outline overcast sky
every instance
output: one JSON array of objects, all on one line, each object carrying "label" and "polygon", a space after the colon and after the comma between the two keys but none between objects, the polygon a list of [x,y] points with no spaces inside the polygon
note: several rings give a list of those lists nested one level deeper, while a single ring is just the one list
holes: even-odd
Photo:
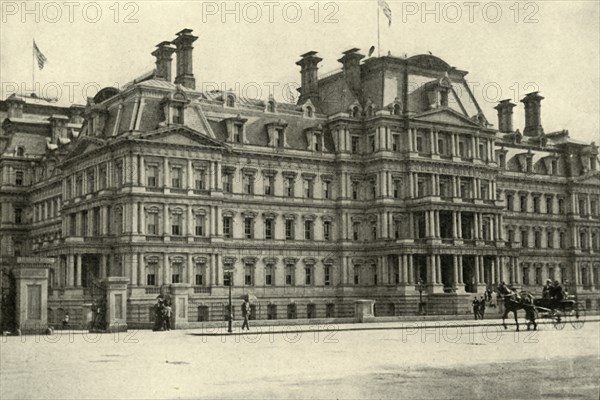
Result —
[{"label": "overcast sky", "polygon": [[[231,88],[249,97],[267,98],[275,82],[274,96],[280,100],[286,97],[285,83],[299,84],[299,67],[294,64],[302,53],[315,49],[323,59],[320,74],[339,68],[337,60],[345,50],[358,46],[366,54],[372,45],[377,45],[377,1],[312,1],[204,2],[165,1],[113,2],[28,2],[25,10],[22,1],[3,1],[0,40],[0,77],[3,99],[15,86],[28,90],[32,88],[32,38],[48,60],[43,70],[34,70],[39,93],[60,97],[61,104],[85,103],[86,95],[93,96],[99,87],[121,86],[154,67],[154,59],[150,54],[160,41],[173,39],[179,30],[190,27],[198,37],[194,51],[194,70],[198,88]],[[468,71],[467,80],[490,122],[497,124],[495,106],[500,99],[511,98],[515,103],[515,128],[523,128],[523,107],[519,100],[530,91],[538,89],[545,98],[542,103],[542,122],[546,132],[568,128],[573,138],[600,144],[600,70],[599,61],[600,35],[599,1],[489,2],[416,2],[387,0],[393,15],[391,27],[384,15],[380,13],[381,53],[402,56],[431,52],[457,68]]]}]

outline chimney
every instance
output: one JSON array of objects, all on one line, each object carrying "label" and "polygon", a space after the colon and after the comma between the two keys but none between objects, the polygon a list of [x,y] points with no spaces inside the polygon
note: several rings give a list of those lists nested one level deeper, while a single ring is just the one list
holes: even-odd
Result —
[{"label": "chimney", "polygon": [[323,59],[316,56],[317,52],[311,51],[301,55],[301,59],[295,64],[301,66],[301,81],[300,96],[297,103],[300,105],[304,103],[309,99],[316,105],[319,99],[318,80],[318,65]]},{"label": "chimney", "polygon": [[156,57],[156,78],[164,80],[171,82],[171,67],[172,55],[176,50],[171,46],[171,42],[164,41],[156,45],[157,49],[152,52],[151,54]]},{"label": "chimney", "polygon": [[338,61],[342,63],[345,77],[348,85],[351,90],[355,92],[361,91],[361,85],[360,60],[364,58],[364,55],[358,53],[359,49],[355,48],[343,52],[344,56],[340,59]]},{"label": "chimney", "polygon": [[13,94],[6,99],[7,107],[7,114],[8,118],[23,118],[23,108],[26,102],[15,94]]},{"label": "chimney", "polygon": [[173,40],[172,44],[176,45],[177,65],[177,75],[174,82],[176,84],[180,84],[185,87],[195,90],[195,79],[193,73],[193,63],[192,52],[193,48],[192,44],[199,38],[191,34],[192,30],[190,29],[184,29],[177,33],[177,38]]},{"label": "chimney", "polygon": [[541,124],[541,107],[540,103],[544,98],[537,93],[539,92],[533,92],[526,95],[521,101],[525,106],[525,127],[523,133],[526,136],[538,136],[544,133],[543,128]]},{"label": "chimney", "polygon": [[498,114],[498,130],[504,133],[513,132],[513,120],[512,116],[513,112],[513,108],[517,105],[511,103],[510,99],[506,99],[499,102],[499,103],[495,108]]}]

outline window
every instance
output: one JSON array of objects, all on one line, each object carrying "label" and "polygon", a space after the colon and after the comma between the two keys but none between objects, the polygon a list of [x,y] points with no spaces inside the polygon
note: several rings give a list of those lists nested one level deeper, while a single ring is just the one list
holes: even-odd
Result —
[{"label": "window", "polygon": [[419,134],[416,138],[416,142],[417,152],[422,153],[424,150],[424,143],[423,145],[424,140],[422,136],[420,135]]},{"label": "window", "polygon": [[156,275],[153,273],[149,273],[146,275],[147,279],[146,285],[149,286],[155,286],[156,284]]},{"label": "window", "polygon": [[375,137],[374,135],[370,135],[368,139],[369,141],[369,146],[370,152],[374,153],[375,151]]},{"label": "window", "polygon": [[252,175],[248,174],[244,174],[243,179],[243,192],[246,194],[253,194],[254,192],[254,178]]},{"label": "window", "polygon": [[498,153],[498,160],[500,168],[501,169],[505,169],[506,167],[506,157],[504,153]]},{"label": "window", "polygon": [[285,269],[285,284],[288,285],[294,285],[294,271],[295,267],[294,264],[286,264]]},{"label": "window", "polygon": [[305,198],[312,198],[313,196],[313,180],[311,179],[304,179],[304,192]]},{"label": "window", "polygon": [[541,242],[542,244],[542,236],[541,231],[537,230],[534,233],[535,248],[539,248],[538,249],[542,247]]},{"label": "window", "polygon": [[538,196],[534,196],[536,197],[533,197],[533,203],[534,213],[540,213],[540,199]]},{"label": "window", "polygon": [[195,276],[195,285],[198,286],[203,286],[204,284],[204,278],[202,273],[201,272],[197,272]]},{"label": "window", "polygon": [[392,139],[392,150],[395,151],[399,151],[400,149],[400,135],[396,134],[393,134]]},{"label": "window", "polygon": [[353,281],[355,285],[359,285],[360,283],[360,268],[362,268],[358,265],[355,265],[354,267],[353,276]]},{"label": "window", "polygon": [[489,184],[487,180],[483,180],[480,184],[480,193],[481,199],[487,200],[488,198],[489,200],[489,194],[488,192]]},{"label": "window", "polygon": [[88,193],[92,193],[95,192],[95,173],[94,169],[89,169],[87,172],[87,191]]},{"label": "window", "polygon": [[276,147],[281,148],[283,148],[285,143],[285,141],[284,130],[280,128],[275,130],[276,138]]},{"label": "window", "polygon": [[24,148],[19,146],[19,147],[16,148],[16,156],[19,157],[23,157],[25,154]]},{"label": "window", "polygon": [[244,267],[244,284],[247,286],[253,286],[254,284],[253,272],[254,266],[252,263],[246,263]]},{"label": "window", "polygon": [[157,179],[158,173],[158,167],[156,166],[148,166],[147,171],[147,186],[150,187],[157,187],[158,185]]},{"label": "window", "polygon": [[270,240],[271,240],[274,238],[273,234],[273,230],[274,220],[272,219],[265,219],[264,223],[265,225],[265,239]]},{"label": "window", "polygon": [[69,215],[69,235],[72,236],[76,236],[76,228],[77,227],[76,220],[76,214],[74,213]]},{"label": "window", "polygon": [[75,185],[76,191],[76,196],[81,196],[83,193],[83,175],[82,173],[78,173],[76,176],[76,187]]},{"label": "window", "polygon": [[359,151],[359,137],[357,136],[352,136],[351,139],[351,152],[354,153],[358,153]]},{"label": "window", "polygon": [[352,182],[351,185],[352,198],[353,200],[357,200],[358,198],[358,182]]},{"label": "window", "polygon": [[521,247],[523,248],[527,248],[528,246],[528,234],[527,230],[521,230]]},{"label": "window", "polygon": [[551,173],[554,175],[558,175],[558,161],[556,160],[552,160],[551,163],[551,169],[552,169]]},{"label": "window", "polygon": [[15,207],[14,210],[14,218],[15,224],[21,224],[24,222],[23,219],[23,209],[20,207]]},{"label": "window", "polygon": [[171,278],[171,283],[181,283],[182,270],[183,270],[182,264],[179,262],[175,263],[173,263],[171,267],[172,273]]},{"label": "window", "polygon": [[561,249],[562,249],[566,248],[566,236],[565,232],[561,232],[563,231],[559,232],[559,245]]},{"label": "window", "polygon": [[251,217],[245,217],[244,220],[244,230],[245,238],[247,239],[251,239],[254,237],[253,230],[253,218]]},{"label": "window", "polygon": [[288,240],[293,240],[294,238],[294,221],[290,219],[287,219],[285,222],[285,239]]},{"label": "window", "polygon": [[523,212],[527,212],[527,196],[525,195],[521,195],[520,198],[520,211]]},{"label": "window", "polygon": [[370,189],[370,193],[371,199],[375,199],[377,197],[376,182],[374,181],[370,181],[369,183]]},{"label": "window", "polygon": [[325,266],[323,270],[324,272],[324,285],[326,286],[330,286],[331,284],[331,267],[329,266]]},{"label": "window", "polygon": [[223,219],[223,234],[224,238],[232,238],[232,217],[228,216],[224,216]]},{"label": "window", "polygon": [[275,112],[275,104],[273,100],[269,101],[267,107],[267,111],[273,113]]},{"label": "window", "polygon": [[581,216],[585,216],[587,215],[586,208],[586,203],[585,199],[580,199],[579,202],[579,213]]},{"label": "window", "polygon": [[331,182],[329,181],[323,181],[323,198],[327,199],[331,199]]},{"label": "window", "polygon": [[312,118],[313,116],[313,108],[311,107],[307,107],[306,110],[307,113],[307,117]]},{"label": "window", "polygon": [[205,188],[205,171],[201,169],[197,169],[196,171],[195,169],[195,189],[198,190],[204,190]]},{"label": "window", "polygon": [[378,239],[377,238],[377,222],[371,222],[371,236],[372,240]]},{"label": "window", "polygon": [[358,222],[354,222],[352,223],[353,239],[354,241],[358,241],[359,239],[359,235],[360,223]]},{"label": "window", "polygon": [[[102,164],[99,169],[99,182],[98,187],[99,185],[99,190],[105,189],[107,186],[107,169],[106,164]],[[70,193],[70,189],[68,192]]]},{"label": "window", "polygon": [[486,151],[486,147],[485,144],[481,143],[479,145],[479,158],[483,161],[487,161]]},{"label": "window", "polygon": [[154,212],[147,214],[147,234],[150,235],[158,235],[158,213]]},{"label": "window", "polygon": [[329,241],[331,240],[331,221],[324,221],[323,224],[323,236],[324,240]]},{"label": "window", "polygon": [[274,268],[273,264],[267,264],[265,268],[265,285],[273,285],[274,283]]},{"label": "window", "polygon": [[564,214],[565,212],[565,202],[563,198],[559,198],[561,199],[558,199],[558,210],[559,214]]},{"label": "window", "polygon": [[81,235],[79,236],[88,236],[88,213],[87,211],[83,211],[81,215],[82,228],[81,229]]},{"label": "window", "polygon": [[20,170],[17,170],[15,174],[15,185],[18,186],[23,186],[24,182],[24,172]]},{"label": "window", "polygon": [[205,234],[204,230],[205,220],[205,216],[198,213],[195,217],[195,235],[198,236],[204,236]]},{"label": "window", "polygon": [[264,194],[268,196],[270,196],[274,195],[274,176],[266,176],[264,179]]},{"label": "window", "polygon": [[222,178],[222,183],[223,191],[226,193],[232,193],[232,175],[229,173],[223,173]]},{"label": "window", "polygon": [[173,188],[181,188],[182,186],[182,168],[180,167],[173,167],[171,173],[171,184]]},{"label": "window", "polygon": [[294,178],[290,177],[286,177],[284,180],[284,191],[286,196],[289,197],[293,197],[294,195]]},{"label": "window", "polygon": [[313,271],[312,267],[310,266],[306,267],[305,268],[305,285],[312,285],[313,281],[312,277]]},{"label": "window", "polygon": [[172,119],[172,123],[175,124],[183,124],[183,107],[179,106],[175,106],[171,108],[173,113]]},{"label": "window", "polygon": [[171,217],[171,234],[175,236],[179,236],[182,235],[182,216],[179,214],[172,214]]},{"label": "window", "polygon": [[117,161],[115,165],[115,182],[117,187],[118,187],[122,186],[123,182],[123,164],[121,161]]},{"label": "window", "polygon": [[320,134],[315,134],[314,133],[313,138],[314,151],[318,151],[317,152],[321,151],[322,145],[321,147],[322,135]]},{"label": "window", "polygon": [[227,107],[235,107],[235,97],[232,95],[228,95],[227,98],[226,103]]},{"label": "window", "polygon": [[541,285],[542,283],[542,268],[538,267],[536,268],[535,269],[535,279],[534,283],[537,285]]},{"label": "window", "polygon": [[394,198],[399,199],[401,191],[400,190],[401,182],[398,180],[394,180],[393,183],[393,194]]},{"label": "window", "polygon": [[231,271],[232,265],[230,264],[224,264],[224,270],[228,271],[230,272],[225,273],[224,276],[223,282],[224,286],[232,286],[233,284],[233,271]]},{"label": "window", "polygon": [[360,111],[358,107],[359,106],[356,106],[352,108],[352,117],[354,118],[358,118],[360,115]]},{"label": "window", "polygon": [[304,232],[305,240],[312,240],[313,236],[313,221],[308,220],[304,222]]}]

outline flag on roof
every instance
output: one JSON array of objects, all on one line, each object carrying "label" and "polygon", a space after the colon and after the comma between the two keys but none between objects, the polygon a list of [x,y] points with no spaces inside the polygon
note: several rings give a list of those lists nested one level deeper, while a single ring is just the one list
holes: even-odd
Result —
[{"label": "flag on roof", "polygon": [[388,4],[385,0],[378,0],[379,6],[382,7],[383,12],[384,14],[387,18],[389,22],[389,26],[391,26],[392,20],[392,13],[391,9]]},{"label": "flag on roof", "polygon": [[37,60],[39,69],[42,70],[44,66],[47,61],[47,59],[42,52],[41,52],[36,43],[34,39],[33,44],[33,48],[34,54]]}]

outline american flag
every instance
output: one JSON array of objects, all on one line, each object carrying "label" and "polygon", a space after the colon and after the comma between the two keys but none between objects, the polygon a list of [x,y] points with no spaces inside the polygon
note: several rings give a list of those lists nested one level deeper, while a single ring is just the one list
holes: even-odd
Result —
[{"label": "american flag", "polygon": [[389,26],[391,26],[392,20],[392,13],[391,9],[388,4],[385,0],[378,0],[379,6],[382,7],[383,12],[384,14],[387,18],[389,22]]},{"label": "american flag", "polygon": [[47,61],[47,59],[40,50],[34,39],[33,44],[33,49],[35,57],[37,58],[38,64],[39,69],[42,70],[44,66]]}]

